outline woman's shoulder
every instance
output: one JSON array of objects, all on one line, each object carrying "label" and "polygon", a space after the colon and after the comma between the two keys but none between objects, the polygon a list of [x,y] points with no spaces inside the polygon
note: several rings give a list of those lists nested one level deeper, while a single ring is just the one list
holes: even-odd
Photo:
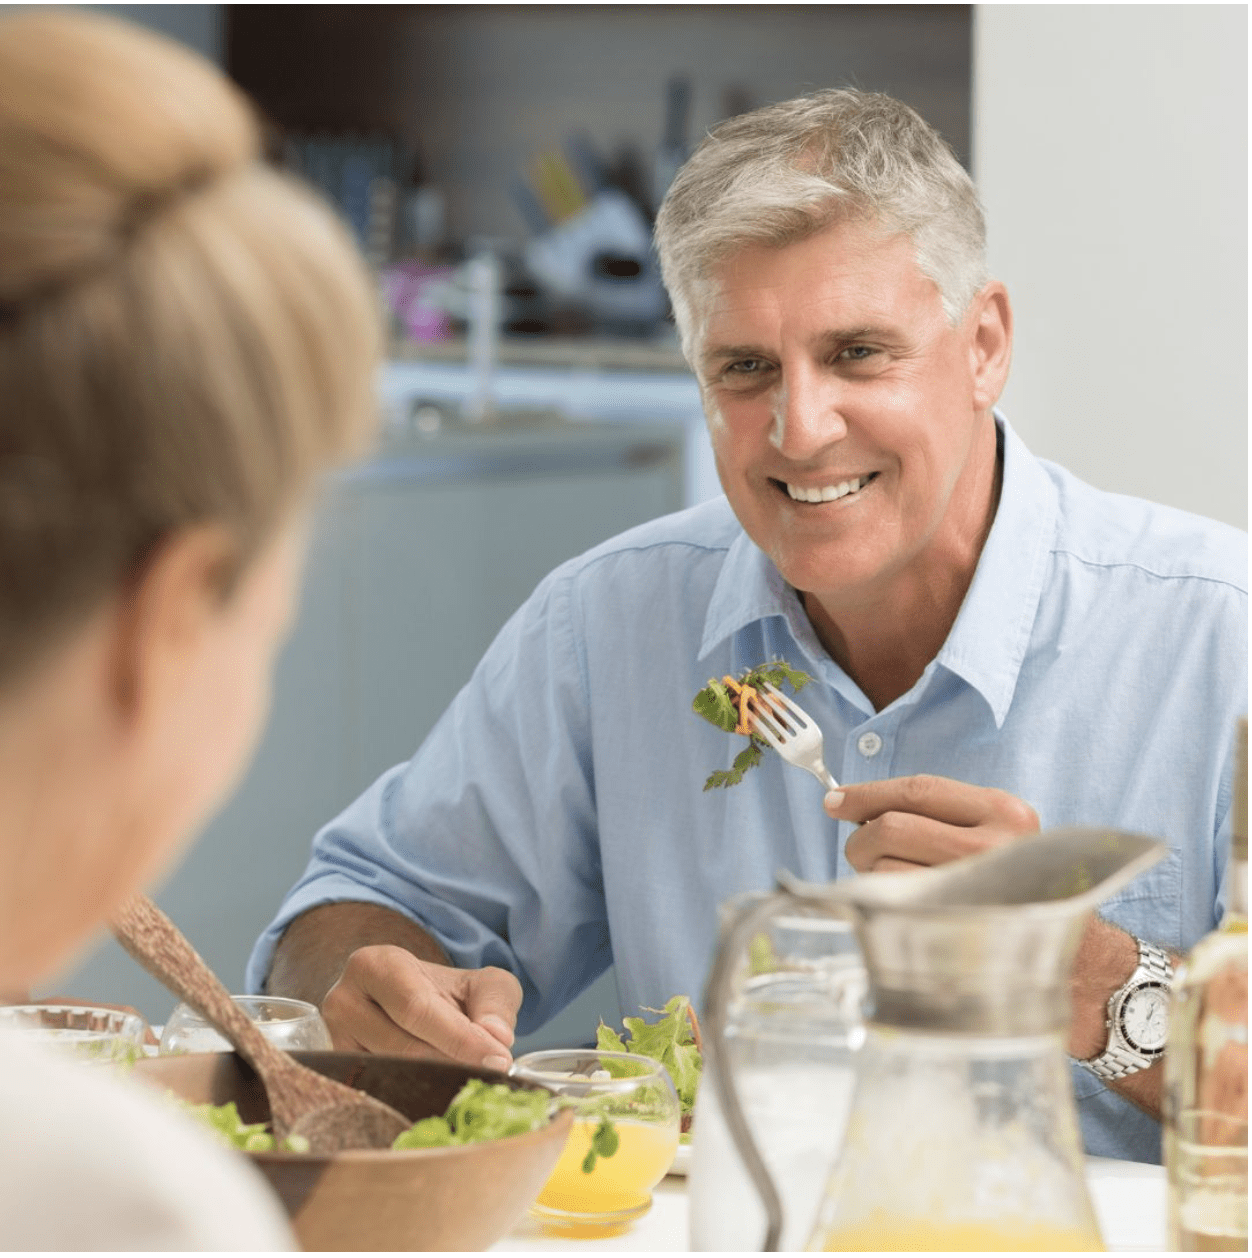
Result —
[{"label": "woman's shoulder", "polygon": [[8,1037],[0,1037],[0,1157],[5,1167],[6,1192],[0,1195],[0,1246],[6,1249],[213,1250],[291,1250],[295,1245],[280,1204],[259,1173],[157,1094],[106,1065],[74,1062]]}]

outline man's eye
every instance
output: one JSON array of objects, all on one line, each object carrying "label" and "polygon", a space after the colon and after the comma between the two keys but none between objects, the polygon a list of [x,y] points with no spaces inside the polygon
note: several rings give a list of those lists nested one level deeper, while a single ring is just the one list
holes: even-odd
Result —
[{"label": "man's eye", "polygon": [[843,361],[864,361],[878,352],[868,345],[851,345],[839,352],[838,358]]},{"label": "man's eye", "polygon": [[725,369],[728,374],[748,375],[757,373],[764,369],[766,365],[763,360],[749,358],[729,363]]}]

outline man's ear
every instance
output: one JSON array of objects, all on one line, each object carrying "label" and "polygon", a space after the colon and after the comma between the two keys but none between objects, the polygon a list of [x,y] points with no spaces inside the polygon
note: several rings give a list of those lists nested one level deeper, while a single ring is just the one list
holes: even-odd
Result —
[{"label": "man's ear", "polygon": [[161,541],[119,594],[112,666],[114,696],[121,721],[138,723],[180,689],[215,616],[219,614],[230,574],[237,557],[237,545],[229,531],[219,525],[198,525],[178,531]]},{"label": "man's ear", "polygon": [[986,284],[975,297],[967,317],[970,322],[970,350],[974,389],[974,406],[977,411],[987,411],[997,403],[1007,381],[1012,352],[1012,313],[1007,290],[1001,282],[993,280]]}]

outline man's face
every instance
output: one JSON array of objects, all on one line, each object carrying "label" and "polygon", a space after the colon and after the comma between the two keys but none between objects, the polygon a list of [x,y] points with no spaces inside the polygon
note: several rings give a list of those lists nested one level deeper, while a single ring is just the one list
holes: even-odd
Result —
[{"label": "man's face", "polygon": [[[739,521],[794,588],[815,595],[832,615],[849,600],[859,605],[891,592],[893,584],[919,578],[953,551],[976,555],[990,517],[995,448],[989,412],[1004,377],[988,370],[988,289],[978,296],[957,328],[947,323],[937,286],[919,271],[908,236],[884,234],[870,224],[849,222],[781,248],[752,245],[722,264],[696,336],[696,363],[720,479]],[[995,297],[990,320],[1003,322],[1003,370],[1007,368],[1007,305]]]}]

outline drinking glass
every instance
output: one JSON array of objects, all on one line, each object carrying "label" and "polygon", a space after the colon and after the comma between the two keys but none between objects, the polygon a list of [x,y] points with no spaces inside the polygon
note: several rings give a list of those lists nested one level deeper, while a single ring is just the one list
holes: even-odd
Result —
[{"label": "drinking glass", "polygon": [[[267,996],[237,996],[231,997],[270,1042],[285,1050],[305,1049],[330,1050],[332,1045],[330,1033],[317,1007],[311,1003],[291,998]],[[188,1053],[229,1052],[232,1047],[224,1037],[187,1004],[179,1003],[165,1024],[160,1040],[159,1052],[163,1054]]]},{"label": "drinking glass", "polygon": [[1167,1126],[1165,1151],[1169,1180],[1168,1226],[1171,1250],[1248,1250],[1247,1143],[1247,1119],[1190,1108],[1175,1116]]},{"label": "drinking glass", "polygon": [[141,1015],[105,1007],[48,1003],[0,1006],[0,1030],[20,1032],[23,1036],[40,1040],[67,1051],[77,1059],[98,1062],[132,1063],[143,1055],[147,1024]]},{"label": "drinking glass", "polygon": [[[516,1079],[546,1087],[575,1108],[575,1119],[562,1156],[530,1211],[544,1227],[571,1238],[614,1235],[651,1208],[651,1191],[668,1171],[677,1149],[680,1126],[680,1105],[669,1073],[659,1062],[637,1054],[582,1049],[537,1051],[518,1058],[510,1072]],[[596,1136],[608,1125],[616,1133],[617,1147],[609,1156],[590,1156]]]},{"label": "drinking glass", "polygon": [[[855,1054],[863,1039],[867,976],[851,925],[846,921],[798,908],[770,920],[740,960],[734,1000],[727,1012],[726,1047],[744,1117],[782,1198],[784,1224],[779,1249],[802,1250],[810,1233],[828,1175],[842,1142],[855,1078]],[[692,1250],[719,1251],[758,1247],[766,1226],[765,1209],[729,1130],[711,1071],[712,1049],[706,1035],[704,1071],[692,1123],[692,1154],[689,1174],[690,1238]],[[736,912],[765,898],[752,892],[728,902],[727,911]]]}]

